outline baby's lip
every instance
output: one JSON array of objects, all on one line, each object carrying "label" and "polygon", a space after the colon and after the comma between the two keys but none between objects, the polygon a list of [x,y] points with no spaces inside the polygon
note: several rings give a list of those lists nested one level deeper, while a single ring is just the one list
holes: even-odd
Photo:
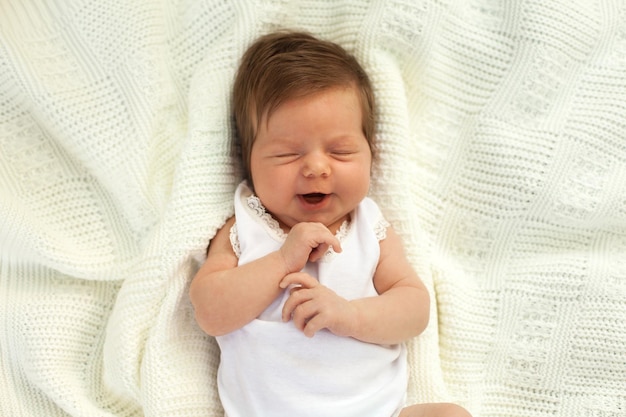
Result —
[{"label": "baby's lip", "polygon": [[301,194],[300,197],[306,202],[310,204],[318,204],[322,202],[326,197],[328,194],[317,192],[312,192],[314,193]]}]

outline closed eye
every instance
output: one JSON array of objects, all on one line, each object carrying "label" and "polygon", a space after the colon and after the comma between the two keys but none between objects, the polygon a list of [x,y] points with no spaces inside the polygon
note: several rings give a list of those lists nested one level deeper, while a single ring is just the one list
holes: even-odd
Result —
[{"label": "closed eye", "polygon": [[333,157],[341,160],[348,159],[357,153],[356,151],[350,150],[337,150],[330,152]]},{"label": "closed eye", "polygon": [[281,153],[273,155],[273,159],[277,161],[276,162],[280,164],[284,164],[292,162],[297,160],[300,156],[300,154],[296,153]]}]

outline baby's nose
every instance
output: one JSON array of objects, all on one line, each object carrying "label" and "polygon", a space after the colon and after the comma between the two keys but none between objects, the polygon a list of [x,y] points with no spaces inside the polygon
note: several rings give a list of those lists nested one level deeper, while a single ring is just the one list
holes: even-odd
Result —
[{"label": "baby's nose", "polygon": [[326,155],[320,154],[314,154],[308,155],[305,159],[305,163],[303,169],[303,174],[307,177],[326,176],[330,175],[330,164]]}]

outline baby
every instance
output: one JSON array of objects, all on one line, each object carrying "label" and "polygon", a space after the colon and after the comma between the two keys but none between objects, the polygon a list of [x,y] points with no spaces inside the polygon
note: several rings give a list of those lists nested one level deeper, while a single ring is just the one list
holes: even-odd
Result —
[{"label": "baby", "polygon": [[234,200],[235,213],[211,240],[206,261],[191,283],[190,295],[199,325],[205,332],[216,337],[221,351],[217,388],[227,417],[280,416],[344,417],[437,416],[466,417],[470,415],[458,405],[443,403],[405,405],[408,374],[405,341],[423,332],[429,320],[429,294],[405,256],[400,238],[386,221],[375,202],[367,197],[374,149],[374,97],[368,77],[354,57],[339,46],[304,33],[280,32],[261,37],[244,53],[234,85],[234,110],[245,180],[238,186]]}]

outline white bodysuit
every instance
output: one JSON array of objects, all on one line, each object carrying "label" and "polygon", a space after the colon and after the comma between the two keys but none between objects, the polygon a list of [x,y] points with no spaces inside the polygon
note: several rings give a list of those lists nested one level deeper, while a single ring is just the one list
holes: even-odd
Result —
[{"label": "white bodysuit", "polygon": [[[380,345],[362,342],[352,338],[336,336],[324,328],[309,339],[290,322],[281,321],[282,307],[289,294],[287,290],[256,319],[239,329],[217,338],[221,351],[221,359],[218,374],[218,387],[221,400],[227,417],[281,416],[316,417],[385,417],[395,415],[403,407],[407,383],[406,349],[404,345]],[[346,299],[355,299],[377,295],[372,278],[378,262],[380,250],[379,241],[383,239],[388,225],[376,204],[367,197],[351,214],[351,221],[344,224],[337,233],[342,246],[342,253],[328,252],[320,261],[306,265],[303,270]],[[279,249],[286,238],[285,233],[243,182],[237,189],[235,200],[236,223],[231,232],[231,241],[242,265]]]}]

